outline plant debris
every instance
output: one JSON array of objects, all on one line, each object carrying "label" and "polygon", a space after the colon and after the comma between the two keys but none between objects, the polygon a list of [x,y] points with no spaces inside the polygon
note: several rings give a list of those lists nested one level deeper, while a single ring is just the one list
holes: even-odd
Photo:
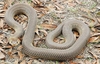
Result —
[{"label": "plant debris", "polygon": [[[100,64],[100,8],[99,10],[100,6],[99,0],[0,0],[0,64]],[[48,33],[54,30],[61,22],[65,21],[65,19],[70,18],[76,18],[83,21],[85,23],[90,27],[91,33],[91,37],[86,46],[85,51],[82,51],[80,55],[78,55],[75,59],[71,60],[63,61],[55,61],[42,59],[38,59],[33,57],[30,57],[23,53],[22,50],[22,43],[21,43],[23,38],[21,37],[17,40],[14,41],[16,42],[9,42],[7,38],[9,35],[14,33],[14,30],[5,23],[4,17],[5,13],[8,8],[17,3],[26,3],[33,7],[35,9],[37,13],[38,21],[37,26],[35,32],[34,43],[33,45],[37,47],[45,47],[46,49],[45,43],[45,39]],[[28,17],[26,15],[22,14],[19,14],[14,16],[14,20],[15,20],[21,24],[23,27],[25,31],[27,28],[28,21]],[[61,35],[54,39],[54,42],[58,43],[62,43],[66,40],[63,37],[63,35]],[[77,39],[79,36],[78,32],[73,32],[74,35]]]}]

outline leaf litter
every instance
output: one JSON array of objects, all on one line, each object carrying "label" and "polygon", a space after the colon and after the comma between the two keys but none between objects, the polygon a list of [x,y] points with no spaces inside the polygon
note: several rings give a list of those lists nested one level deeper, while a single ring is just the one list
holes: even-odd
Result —
[{"label": "leaf litter", "polygon": [[[0,63],[3,64],[7,63],[10,64],[35,64],[69,64],[99,64],[100,62],[100,28],[100,17],[99,12],[100,12],[98,7],[96,7],[100,4],[98,4],[98,0],[64,0],[58,1],[60,0],[0,0]],[[50,32],[56,28],[59,24],[65,20],[65,18],[76,18],[83,21],[84,22],[90,27],[91,33],[91,37],[89,41],[89,43],[87,43],[87,46],[84,52],[83,50],[82,52],[79,56],[74,59],[70,61],[61,61],[63,62],[57,61],[47,60],[41,59],[37,59],[30,57],[26,55],[22,52],[22,47],[21,43],[14,43],[17,45],[13,46],[13,44],[9,43],[7,39],[7,35],[15,32],[14,31],[14,30],[9,27],[5,22],[4,19],[4,15],[7,9],[14,4],[19,3],[20,3],[23,2],[27,3],[31,6],[36,9],[38,16],[38,21],[37,28],[35,32],[36,34],[34,39],[35,45],[36,46],[43,44],[43,48],[47,46],[44,46],[45,42],[45,38],[49,32]],[[14,16],[14,19],[20,23],[23,27],[25,31],[27,29],[28,17],[22,14],[21,14]],[[64,39],[62,35],[61,35],[54,39],[55,42],[59,43],[63,43],[64,41]],[[79,37],[79,34],[76,32],[74,32],[75,37]],[[22,36],[19,40],[21,42],[22,40]]]}]

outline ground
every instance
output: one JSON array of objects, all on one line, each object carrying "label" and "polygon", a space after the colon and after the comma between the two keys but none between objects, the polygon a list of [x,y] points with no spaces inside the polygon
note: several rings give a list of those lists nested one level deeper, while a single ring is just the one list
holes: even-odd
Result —
[{"label": "ground", "polygon": [[[99,0],[95,1],[97,0],[60,0],[62,1],[58,0],[0,0],[0,64],[100,64],[100,20],[99,16],[100,18]],[[85,48],[75,59],[66,61],[57,61],[41,59],[36,59],[32,57],[30,57],[26,55],[22,52],[22,46],[21,44],[22,38],[21,36],[17,44],[16,42],[11,43],[8,41],[7,36],[14,33],[14,30],[5,23],[4,17],[5,13],[8,8],[17,3],[26,3],[33,7],[36,11],[38,15],[37,14],[38,20],[37,27],[35,32],[34,45],[34,46],[45,47],[47,47],[43,44],[45,44],[45,38],[47,34],[53,30],[62,22],[66,19],[71,18],[75,18],[84,21],[89,27],[91,31],[91,37],[87,44]],[[27,23],[28,19],[27,16],[26,16],[22,14],[17,14],[19,15],[15,15],[14,19],[20,23],[26,31],[27,28]],[[60,43],[64,42],[64,39],[62,35],[54,39],[55,42]],[[78,32],[74,32],[74,35],[78,37],[80,36],[76,33]]]}]

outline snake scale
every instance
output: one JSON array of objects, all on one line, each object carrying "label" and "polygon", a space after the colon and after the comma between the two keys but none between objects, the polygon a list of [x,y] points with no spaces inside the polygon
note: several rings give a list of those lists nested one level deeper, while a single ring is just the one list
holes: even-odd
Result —
[{"label": "snake scale", "polygon": [[[76,57],[82,50],[85,46],[90,37],[90,30],[88,26],[82,21],[75,19],[67,19],[59,25],[58,26],[55,30],[49,33],[46,38],[46,46],[47,44],[48,48],[42,48],[33,46],[32,43],[34,39],[35,32],[37,21],[37,15],[36,11],[32,7],[28,5],[23,3],[18,3],[20,4],[16,4],[12,6],[6,11],[5,16],[5,20],[7,24],[15,30],[15,33],[14,34],[9,36],[9,40],[10,39],[14,40],[13,39],[17,40],[16,39],[24,34],[24,36],[23,37],[22,44],[23,48],[22,51],[26,54],[32,57],[42,58],[46,59],[57,60],[63,60],[72,59]],[[25,32],[25,34],[24,31],[24,30],[20,24],[14,20],[14,16],[20,13],[25,13],[23,14],[27,15],[28,19],[28,23],[27,28]],[[65,43],[60,44],[53,42],[53,39],[58,36],[62,31],[62,33],[65,39]],[[78,31],[80,35],[78,39],[76,40],[74,36],[73,37],[73,33],[72,30],[74,29]]]}]

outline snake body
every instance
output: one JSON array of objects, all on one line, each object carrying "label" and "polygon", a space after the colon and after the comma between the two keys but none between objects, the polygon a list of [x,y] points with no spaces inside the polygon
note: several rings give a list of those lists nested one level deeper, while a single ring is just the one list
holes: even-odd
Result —
[{"label": "snake body", "polygon": [[[90,37],[90,30],[88,26],[86,24],[79,20],[73,19],[68,19],[63,22],[53,31],[47,35],[46,39],[46,43],[49,48],[41,48],[33,46],[32,43],[34,39],[36,25],[37,23],[37,15],[35,10],[30,6],[26,4],[22,4],[22,3],[20,4],[16,4],[12,6],[6,11],[5,18],[6,23],[10,26],[15,30],[15,33],[11,36],[10,37],[11,39],[15,39],[19,37],[24,33],[23,40],[22,39],[23,52],[28,55],[32,57],[44,58],[45,59],[59,60],[63,60],[72,59],[76,57],[82,50],[85,46],[87,42]],[[25,32],[25,34],[24,31],[21,25],[18,23],[13,19],[14,15],[18,14],[19,13],[23,13],[27,15],[28,17],[28,23],[27,28]],[[61,33],[61,30],[63,34],[65,39],[66,39],[65,43],[61,44],[54,43],[53,40],[53,39]],[[75,39],[72,32],[73,29],[76,29],[79,33],[80,34],[79,38],[75,41]]]}]

